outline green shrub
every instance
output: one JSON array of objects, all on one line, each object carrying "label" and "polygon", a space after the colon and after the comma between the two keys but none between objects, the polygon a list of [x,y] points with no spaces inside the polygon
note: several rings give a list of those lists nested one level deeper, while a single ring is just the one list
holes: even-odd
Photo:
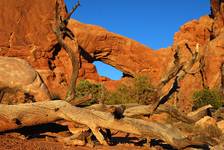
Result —
[{"label": "green shrub", "polygon": [[90,101],[84,104],[88,105],[101,101],[104,99],[106,92],[106,91],[103,85],[101,84],[90,83],[90,82],[86,80],[81,80],[83,81],[80,81],[76,87],[76,96],[77,98],[81,98],[87,96],[92,95],[92,97],[91,101]]},{"label": "green shrub", "polygon": [[157,93],[156,89],[151,86],[147,77],[141,76],[137,77],[133,80],[133,81],[128,84],[123,84],[118,87],[116,91],[110,93],[105,101],[106,104],[118,104],[131,103],[148,104],[157,99]]},{"label": "green shrub", "polygon": [[156,99],[157,101],[157,98],[158,94],[156,89],[151,85],[148,78],[144,76],[140,76],[134,79],[134,83],[133,90],[134,96],[136,100],[139,104],[148,104],[155,101]]},{"label": "green shrub", "polygon": [[116,90],[117,91],[115,91],[108,93],[108,97],[105,99],[104,103],[107,104],[112,104],[110,105],[117,104],[133,103],[135,103],[136,102],[134,98],[131,96],[133,95],[131,91],[130,87],[126,86],[128,85],[123,85],[123,84],[119,86]]},{"label": "green shrub", "polygon": [[92,95],[92,100],[84,104],[86,105],[90,105],[94,103],[100,102],[100,101],[105,103],[106,104],[120,104],[131,103],[148,104],[157,99],[157,94],[156,89],[151,86],[147,77],[145,77],[141,76],[136,78],[131,82],[127,84],[121,84],[116,90],[111,92],[106,90],[104,86],[102,84],[98,84],[90,83],[89,81],[85,80],[80,81],[76,88],[76,96],[77,98],[81,98],[90,95]]},{"label": "green shrub", "polygon": [[206,88],[199,91],[196,91],[193,95],[193,109],[196,109],[206,105],[210,104],[216,109],[217,109],[223,105],[223,102],[222,95],[219,91],[219,90],[214,89],[210,89]]}]

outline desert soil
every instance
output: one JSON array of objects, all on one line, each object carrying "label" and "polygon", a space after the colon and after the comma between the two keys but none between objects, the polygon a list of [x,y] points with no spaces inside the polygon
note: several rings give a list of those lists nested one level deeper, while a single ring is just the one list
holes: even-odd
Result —
[{"label": "desert soil", "polygon": [[86,146],[75,146],[67,145],[63,143],[59,142],[56,141],[54,137],[44,136],[42,136],[42,133],[47,133],[45,132],[61,135],[66,135],[67,133],[66,134],[67,127],[64,127],[53,124],[45,124],[47,125],[43,125],[32,127],[27,127],[8,132],[0,133],[0,150],[90,150],[94,149],[105,150],[121,150],[125,149],[132,150],[157,150],[162,148],[160,147],[150,147],[149,145],[143,146],[135,146],[136,142],[137,144],[138,138],[133,136],[129,136],[125,138],[126,133],[120,133],[116,134],[113,138],[113,140],[117,142],[114,146],[105,146],[99,145],[95,140],[96,144],[94,147]]}]

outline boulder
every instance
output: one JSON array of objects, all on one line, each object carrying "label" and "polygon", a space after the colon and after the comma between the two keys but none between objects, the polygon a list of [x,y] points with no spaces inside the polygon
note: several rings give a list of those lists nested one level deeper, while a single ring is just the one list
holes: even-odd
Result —
[{"label": "boulder", "polygon": [[[15,95],[16,91],[20,91],[26,94],[30,94],[30,95],[34,96],[34,100],[37,101],[49,100],[51,99],[50,94],[46,86],[41,79],[38,73],[24,60],[18,58],[8,57],[4,57],[0,56],[0,92],[10,91],[15,91],[14,93]],[[4,93],[1,93],[0,100],[4,99]],[[6,103],[11,103],[8,101],[14,101],[12,100],[6,100]]]}]

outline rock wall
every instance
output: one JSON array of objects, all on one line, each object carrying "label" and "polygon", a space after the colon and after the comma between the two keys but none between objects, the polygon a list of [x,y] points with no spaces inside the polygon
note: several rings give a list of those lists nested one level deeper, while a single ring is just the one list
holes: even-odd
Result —
[{"label": "rock wall", "polygon": [[[218,0],[211,0],[212,11],[210,16],[204,16],[197,20],[193,20],[180,27],[180,31],[175,34],[173,46],[155,51],[131,39],[108,31],[98,26],[84,24],[75,20],[71,19],[67,27],[73,31],[78,40],[79,45],[81,49],[81,64],[79,70],[79,79],[89,79],[93,81],[106,83],[105,85],[113,86],[113,82],[106,78],[98,75],[95,67],[92,63],[97,60],[102,61],[120,70],[129,77],[141,74],[147,75],[153,84],[157,86],[160,80],[166,75],[169,68],[173,65],[175,49],[179,46],[181,57],[181,62],[185,62],[189,60],[191,55],[186,46],[186,42],[193,52],[197,43],[200,45],[200,53],[204,58],[205,65],[203,69],[203,76],[199,73],[185,76],[181,81],[181,87],[179,91],[176,95],[176,99],[175,104],[180,108],[184,110],[189,110],[192,104],[191,95],[195,90],[203,88],[203,86],[214,87],[221,87],[221,76],[220,69],[224,57],[224,4],[223,0],[219,4]],[[39,73],[48,87],[51,94],[57,97],[63,98],[68,86],[71,70],[71,64],[65,51],[58,46],[56,38],[53,32],[53,28],[55,23],[55,0],[48,0],[41,4],[39,0],[28,1],[22,0],[0,0],[0,7],[2,11],[0,15],[0,56],[20,57],[28,61]],[[61,15],[65,15],[66,11],[64,1],[60,0]],[[172,82],[171,80],[168,85],[163,91],[167,90]],[[199,64],[195,64],[196,69]],[[114,84],[117,85],[117,80]]]},{"label": "rock wall", "polygon": [[[173,102],[179,108],[190,111],[192,102],[192,95],[194,91],[206,87],[212,88],[221,86],[221,72],[220,68],[223,62],[224,46],[223,48],[224,43],[223,18],[223,8],[224,4],[223,0],[220,4],[216,0],[212,0],[211,5],[212,15],[208,16],[203,16],[198,20],[193,20],[184,24],[174,36],[174,42],[172,47],[155,51],[133,40],[111,32],[98,26],[84,24],[75,20],[71,20],[68,26],[76,35],[80,46],[86,55],[86,59],[91,61],[98,60],[102,61],[114,67],[131,76],[135,76],[139,74],[145,74],[150,78],[152,83],[156,86],[163,77],[166,76],[167,72],[172,65],[174,65],[174,51],[178,46],[180,50],[181,62],[188,62],[191,58],[191,54],[188,48],[190,48],[194,53],[196,44],[199,44],[200,56],[204,58],[203,60],[205,64],[201,72],[186,75],[181,81],[181,87],[175,96],[175,100]],[[165,92],[170,88],[172,81],[162,90]],[[196,63],[193,67],[193,71],[198,69],[200,64]],[[186,43],[188,47],[187,49]]]},{"label": "rock wall", "polygon": [[[27,1],[23,0],[0,0],[0,7],[1,11],[0,16],[0,56],[17,57],[24,59],[30,63],[39,73],[44,81],[47,85],[53,97],[58,98],[64,98],[68,85],[71,72],[71,63],[69,58],[65,50],[60,48],[57,42],[56,36],[53,31],[55,23],[56,0],[48,0],[43,2],[41,2],[38,0]],[[86,60],[82,59],[82,67],[79,71],[80,73],[79,75],[80,79],[88,79],[96,81],[104,81],[109,79],[99,76],[94,65]],[[63,0],[57,0],[59,2],[60,12],[61,17],[66,15],[66,10],[65,5]]]},{"label": "rock wall", "polygon": [[166,68],[166,64],[170,61],[173,53],[171,49],[169,48],[163,50],[155,51],[147,47],[146,46],[126,37],[110,32],[98,26],[85,24],[71,19],[68,26],[75,34],[78,40],[78,42],[84,54],[85,59],[89,60],[91,62],[95,60],[99,60],[104,62],[109,65],[113,66],[124,73],[131,76],[135,76],[138,74],[145,74],[151,77],[152,81],[156,83],[160,79]]},{"label": "rock wall", "polygon": [[[58,83],[63,80],[64,76],[66,76],[66,70],[59,69],[62,62],[57,59],[55,55],[60,54],[64,58],[68,59],[67,55],[63,50],[59,51],[57,48],[57,41],[53,29],[55,22],[55,11],[56,1],[54,0],[41,1],[37,0],[28,1],[24,0],[0,0],[0,7],[1,11],[0,16],[0,55],[3,56],[18,57],[26,60],[40,73],[42,78],[44,79],[52,93],[57,90],[65,91],[65,86]],[[66,13],[65,5],[63,0],[58,0],[60,7],[60,13],[62,16],[67,14]],[[54,64],[50,63],[54,60],[58,68],[57,72],[52,69]],[[59,95],[61,94],[58,95],[63,96],[63,94]]]}]

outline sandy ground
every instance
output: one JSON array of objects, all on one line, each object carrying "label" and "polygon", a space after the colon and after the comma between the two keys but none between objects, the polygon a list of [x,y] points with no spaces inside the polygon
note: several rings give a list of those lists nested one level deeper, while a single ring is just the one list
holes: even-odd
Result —
[{"label": "sandy ground", "polygon": [[83,146],[67,146],[62,143],[58,142],[51,142],[43,140],[36,140],[38,139],[32,140],[25,140],[14,137],[7,135],[0,135],[0,150],[89,150],[93,149],[100,150],[127,150],[125,149],[132,150],[156,150],[156,148],[145,147],[135,146],[128,144],[121,144],[114,146],[104,146],[98,145],[92,148],[93,147]]},{"label": "sandy ground", "polygon": [[48,125],[44,125],[33,127],[26,127],[21,129],[3,133],[0,133],[0,150],[90,150],[94,149],[101,150],[127,150],[125,149],[132,150],[162,150],[162,148],[157,146],[158,147],[150,147],[148,143],[144,146],[136,146],[136,139],[139,140],[137,137],[131,136],[125,138],[125,134],[124,133],[120,133],[113,137],[113,139],[115,142],[114,146],[103,146],[96,143],[97,144],[93,147],[85,146],[70,146],[66,145],[63,143],[55,141],[55,138],[51,137],[41,136],[41,133],[49,132],[51,133],[64,134],[64,136],[67,129],[68,128],[52,124],[46,124]]}]

